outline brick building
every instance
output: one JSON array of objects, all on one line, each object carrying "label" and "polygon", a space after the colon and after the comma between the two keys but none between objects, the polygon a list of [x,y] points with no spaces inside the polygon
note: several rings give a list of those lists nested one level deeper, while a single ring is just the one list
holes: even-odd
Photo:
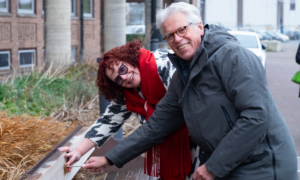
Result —
[{"label": "brick building", "polygon": [[[0,0],[0,77],[11,72],[15,69],[21,71],[32,66],[42,68],[44,64],[43,60],[44,48],[44,23],[43,0]],[[87,59],[95,59],[100,56],[100,0],[84,0],[84,35],[85,57]],[[71,55],[72,53],[71,61],[80,61],[80,0],[71,0],[71,49]]]}]

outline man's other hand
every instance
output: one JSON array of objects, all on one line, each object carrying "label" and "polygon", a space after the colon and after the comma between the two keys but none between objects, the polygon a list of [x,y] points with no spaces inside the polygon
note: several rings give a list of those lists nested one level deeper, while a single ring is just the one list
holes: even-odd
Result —
[{"label": "man's other hand", "polygon": [[84,168],[90,171],[97,172],[99,172],[108,167],[111,166],[108,162],[105,156],[100,156],[102,157],[93,157],[89,158],[83,166],[82,164],[82,168]]},{"label": "man's other hand", "polygon": [[198,168],[197,169],[194,174],[193,177],[194,180],[214,180],[215,176],[215,175],[210,172],[206,169],[206,164],[204,164]]}]

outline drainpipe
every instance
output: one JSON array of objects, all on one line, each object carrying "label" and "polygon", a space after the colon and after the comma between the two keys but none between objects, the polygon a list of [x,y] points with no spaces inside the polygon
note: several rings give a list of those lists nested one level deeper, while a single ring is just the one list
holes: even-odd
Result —
[{"label": "drainpipe", "polygon": [[84,18],[83,5],[84,7],[83,1],[85,0],[80,0],[80,29],[81,27],[80,33],[81,31],[80,36],[81,43],[80,46],[81,62],[84,63]]},{"label": "drainpipe", "polygon": [[156,0],[152,0],[151,3],[151,19],[152,29],[151,33],[152,31],[150,50],[152,51],[156,51],[154,50],[158,49],[159,33],[157,28],[156,27],[156,9],[157,5]]}]

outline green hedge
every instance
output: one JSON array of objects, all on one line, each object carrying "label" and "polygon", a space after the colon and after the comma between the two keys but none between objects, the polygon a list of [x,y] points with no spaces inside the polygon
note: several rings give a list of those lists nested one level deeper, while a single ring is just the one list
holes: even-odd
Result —
[{"label": "green hedge", "polygon": [[137,39],[138,40],[143,41],[145,37],[145,34],[126,34],[126,42],[129,42],[133,40],[133,39]]}]

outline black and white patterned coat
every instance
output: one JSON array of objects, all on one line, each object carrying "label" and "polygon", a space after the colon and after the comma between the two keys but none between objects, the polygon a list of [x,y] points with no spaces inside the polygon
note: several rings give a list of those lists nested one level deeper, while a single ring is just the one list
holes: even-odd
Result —
[{"label": "black and white patterned coat", "polygon": [[[125,100],[117,102],[111,102],[107,108],[104,114],[92,125],[90,129],[85,136],[87,138],[91,140],[100,147],[109,137],[115,133],[121,128],[125,121],[129,119],[129,117],[133,114],[138,118],[141,124],[146,122],[145,116],[127,110]],[[154,54],[156,61],[158,73],[166,89],[168,89],[172,76],[176,69],[169,60],[168,53],[173,51],[163,49],[159,49],[154,52]],[[203,163],[200,164],[200,159],[202,160],[201,162],[205,162],[207,158],[204,154],[199,151],[199,148],[194,142],[190,141],[191,154],[192,158],[192,170],[190,174],[186,178],[186,180],[192,180],[192,175],[194,171],[198,167]],[[143,97],[143,96],[139,88],[137,90],[139,94]]]}]

